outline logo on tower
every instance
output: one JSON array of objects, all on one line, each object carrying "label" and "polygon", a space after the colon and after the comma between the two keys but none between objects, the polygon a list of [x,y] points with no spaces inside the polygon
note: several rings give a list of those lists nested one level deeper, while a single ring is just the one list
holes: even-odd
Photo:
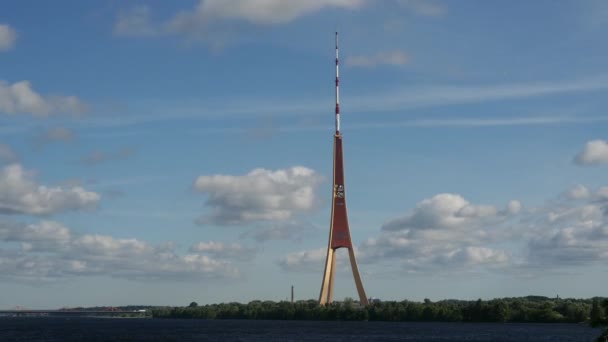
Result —
[{"label": "logo on tower", "polygon": [[335,197],[340,198],[344,198],[344,189],[343,185],[337,185],[337,183],[334,187]]}]

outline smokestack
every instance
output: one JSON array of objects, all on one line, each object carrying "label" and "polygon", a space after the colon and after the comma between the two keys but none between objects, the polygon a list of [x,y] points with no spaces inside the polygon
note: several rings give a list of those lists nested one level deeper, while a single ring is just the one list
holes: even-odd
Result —
[{"label": "smokestack", "polygon": [[294,303],[294,287],[292,284],[291,289],[291,303]]}]

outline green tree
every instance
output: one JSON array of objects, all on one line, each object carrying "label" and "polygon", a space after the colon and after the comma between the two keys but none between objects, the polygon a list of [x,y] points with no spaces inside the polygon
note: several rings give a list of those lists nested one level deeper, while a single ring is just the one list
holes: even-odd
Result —
[{"label": "green tree", "polygon": [[499,322],[506,322],[509,320],[510,316],[510,312],[508,304],[505,301],[501,300],[497,300],[492,304],[490,317],[492,321]]},{"label": "green tree", "polygon": [[198,307],[198,303],[193,301],[193,303],[192,301],[189,305],[190,308]]},{"label": "green tree", "polygon": [[357,305],[352,297],[345,297],[342,303],[343,308],[344,307],[348,307],[353,308]]},{"label": "green tree", "polygon": [[598,342],[608,342],[608,329],[607,329],[595,340]]},{"label": "green tree", "polygon": [[593,326],[597,326],[602,323],[602,318],[603,314],[599,299],[598,298],[594,298],[593,300],[591,309],[590,314],[590,324]]}]

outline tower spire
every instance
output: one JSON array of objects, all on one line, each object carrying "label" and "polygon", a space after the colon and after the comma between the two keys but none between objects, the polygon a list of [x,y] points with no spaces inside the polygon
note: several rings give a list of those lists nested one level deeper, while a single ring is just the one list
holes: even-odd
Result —
[{"label": "tower spire", "polygon": [[336,131],[334,137],[334,155],[332,204],[329,237],[325,267],[319,299],[319,304],[324,305],[333,302],[333,293],[336,268],[336,250],[340,248],[346,248],[348,252],[354,279],[361,305],[367,305],[368,301],[365,293],[359,273],[352,244],[347,214],[345,192],[342,138],[340,130],[339,92],[338,55],[338,34],[336,31],[336,106],[335,110],[336,120]]},{"label": "tower spire", "polygon": [[339,96],[339,60],[338,37],[338,31],[335,34],[335,56],[336,54],[335,61],[336,64],[335,75],[335,118],[336,134],[339,135],[340,133],[340,119]]}]

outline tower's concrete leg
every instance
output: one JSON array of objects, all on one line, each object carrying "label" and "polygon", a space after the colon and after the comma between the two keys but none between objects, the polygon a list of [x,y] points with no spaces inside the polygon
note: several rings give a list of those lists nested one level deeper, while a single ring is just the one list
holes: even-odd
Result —
[{"label": "tower's concrete leg", "polygon": [[328,296],[328,303],[332,304],[333,300],[334,286],[335,282],[336,266],[336,251],[334,248],[333,253],[331,269]]},{"label": "tower's concrete leg", "polygon": [[357,264],[354,253],[354,249],[352,248],[348,249],[349,253],[349,257],[354,278],[361,305],[368,305],[368,299],[367,299],[359,273]]},{"label": "tower's concrete leg", "polygon": [[322,285],[320,293],[319,302],[322,305],[324,305],[331,302],[330,295],[330,289],[333,284],[333,275],[335,262],[334,259],[334,249],[328,248]]}]

